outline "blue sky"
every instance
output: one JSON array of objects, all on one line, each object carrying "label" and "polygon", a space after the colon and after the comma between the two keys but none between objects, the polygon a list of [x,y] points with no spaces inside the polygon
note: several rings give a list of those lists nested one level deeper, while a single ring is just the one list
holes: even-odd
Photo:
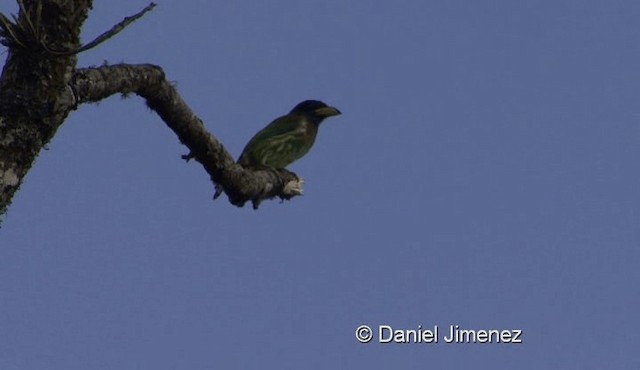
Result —
[{"label": "blue sky", "polygon": [[[225,200],[211,201],[213,188],[201,166],[179,159],[187,150],[141,99],[114,97],[74,112],[36,162],[6,216],[0,234],[0,369],[229,369],[284,368],[311,369],[428,367],[433,368],[609,369],[639,368],[637,345],[640,265],[640,104],[640,3],[633,1],[307,1],[160,1],[157,8],[107,43],[80,56],[80,66],[122,62],[159,64],[209,130],[237,157],[250,136],[303,99],[316,98],[338,107],[344,115],[325,121],[312,152],[289,168],[305,178],[305,195],[286,203],[265,202],[258,211],[235,208]],[[362,324],[400,329],[456,325],[469,329],[522,329],[523,344],[406,344],[358,343],[353,332]],[[145,1],[96,1],[82,37],[85,42],[147,5]],[[5,1],[0,11],[15,13],[18,6]]]}]

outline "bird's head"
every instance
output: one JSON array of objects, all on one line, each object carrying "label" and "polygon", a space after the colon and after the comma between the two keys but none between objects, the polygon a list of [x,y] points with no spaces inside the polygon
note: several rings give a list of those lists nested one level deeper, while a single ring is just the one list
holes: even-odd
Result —
[{"label": "bird's head", "polygon": [[329,106],[321,101],[313,100],[306,100],[296,105],[290,113],[304,114],[309,116],[313,118],[314,122],[318,124],[322,122],[326,118],[333,116],[340,115],[341,113],[337,108]]}]

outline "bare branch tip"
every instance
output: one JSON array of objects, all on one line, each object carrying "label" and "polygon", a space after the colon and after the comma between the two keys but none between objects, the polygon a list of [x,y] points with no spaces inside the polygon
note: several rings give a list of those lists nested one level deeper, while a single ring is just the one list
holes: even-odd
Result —
[{"label": "bare branch tip", "polygon": [[183,155],[181,155],[181,158],[187,162],[188,162],[196,157],[195,156],[191,151],[190,153]]},{"label": "bare branch tip", "polygon": [[261,204],[261,199],[253,199],[252,202],[252,206],[253,210],[258,210],[259,208],[260,202]]},{"label": "bare branch tip", "polygon": [[224,188],[219,184],[215,184],[215,194],[214,192],[213,200],[215,200],[221,196],[224,192]]}]

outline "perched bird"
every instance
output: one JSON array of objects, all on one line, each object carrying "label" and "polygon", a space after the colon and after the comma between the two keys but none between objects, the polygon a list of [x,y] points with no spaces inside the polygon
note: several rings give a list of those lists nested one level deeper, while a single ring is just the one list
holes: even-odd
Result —
[{"label": "perched bird", "polygon": [[276,119],[259,132],[248,142],[238,160],[239,164],[246,168],[258,169],[263,168],[269,168],[282,169],[305,155],[314,144],[320,123],[326,118],[342,114],[339,110],[320,101],[314,100],[306,100],[295,106],[288,114]]}]

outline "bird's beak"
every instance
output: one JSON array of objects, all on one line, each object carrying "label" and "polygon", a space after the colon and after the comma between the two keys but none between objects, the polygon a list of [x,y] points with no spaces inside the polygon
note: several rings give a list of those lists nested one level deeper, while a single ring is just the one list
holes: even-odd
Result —
[{"label": "bird's beak", "polygon": [[342,113],[337,109],[333,107],[328,106],[326,107],[319,108],[314,111],[317,116],[324,117],[329,117],[339,115]]}]

